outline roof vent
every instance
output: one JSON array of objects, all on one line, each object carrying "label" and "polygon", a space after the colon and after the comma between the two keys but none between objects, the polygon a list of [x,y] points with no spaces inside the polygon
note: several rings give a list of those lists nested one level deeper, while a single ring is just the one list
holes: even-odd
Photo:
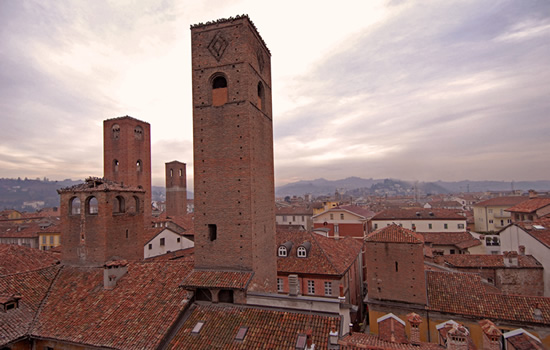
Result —
[{"label": "roof vent", "polygon": [[115,261],[111,261],[107,262],[104,266],[104,289],[114,289],[118,280],[119,280],[127,273],[128,267],[127,268],[128,262],[125,260],[119,260]]},{"label": "roof vent", "polygon": [[299,284],[298,275],[294,274],[288,276],[289,290],[289,295],[292,296],[297,296],[299,293]]},{"label": "roof vent", "polygon": [[19,294],[0,294],[0,311],[7,312],[11,310],[19,308],[19,300],[23,297]]}]

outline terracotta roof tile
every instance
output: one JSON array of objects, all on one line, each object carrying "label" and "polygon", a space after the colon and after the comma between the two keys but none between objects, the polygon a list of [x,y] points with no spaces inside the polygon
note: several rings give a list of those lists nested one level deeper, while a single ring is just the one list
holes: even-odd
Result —
[{"label": "terracotta roof tile", "polygon": [[517,196],[505,196],[501,197],[497,197],[485,200],[477,203],[472,206],[476,207],[480,207],[499,206],[504,206],[511,207],[516,205],[528,199],[527,197]]},{"label": "terracotta roof tile", "polygon": [[[375,215],[371,220],[466,220],[465,217],[457,213],[457,210],[439,209],[434,209],[415,208],[411,209],[387,209]],[[433,215],[429,214],[432,213]]]},{"label": "terracotta roof tile", "polygon": [[83,268],[64,266],[52,286],[31,331],[31,336],[42,338],[52,338],[81,345],[123,349],[155,349],[186,306],[188,293],[177,285],[190,272],[191,266],[186,262],[165,261],[161,262],[128,263],[128,271],[117,283],[115,289],[103,289],[103,268]]},{"label": "terracotta roof tile", "polygon": [[373,232],[368,235],[365,240],[368,242],[370,241],[375,242],[408,243],[423,243],[424,239],[421,234],[415,232],[405,228],[399,226],[393,223],[392,225],[384,227]]},{"label": "terracotta roof tile", "polygon": [[[454,313],[462,315],[501,320],[534,323],[546,326],[550,325],[550,298],[534,296],[506,295],[486,292],[480,276],[476,274],[433,271],[426,271],[426,280],[428,299],[428,309],[443,312]],[[537,306],[542,312],[542,317],[537,319],[534,315],[534,311]]]},{"label": "terracotta roof tile", "polygon": [[[470,267],[475,268],[481,267],[486,268],[503,268],[505,267],[503,255],[494,255],[460,254],[456,254],[454,255],[449,255],[443,256],[443,258],[447,264],[453,267],[459,267],[466,268]],[[518,266],[522,268],[543,268],[541,264],[531,255],[518,255]]]},{"label": "terracotta roof tile", "polygon": [[[277,231],[277,247],[289,241],[293,243],[293,247],[286,257],[277,257],[277,271],[280,273],[302,273],[332,275],[343,275],[355,260],[362,249],[362,241],[349,237],[341,238],[337,240],[309,232],[303,231]],[[306,258],[299,258],[296,253],[297,247],[306,241],[311,243],[311,248]]]},{"label": "terracotta roof tile", "polygon": [[469,242],[473,240],[480,241],[475,239],[470,233],[466,232],[423,232],[419,234],[421,234],[424,238],[425,243],[430,243],[434,245],[456,245],[465,242]]},{"label": "terracotta roof tile", "polygon": [[185,278],[181,284],[182,287],[189,288],[228,288],[245,290],[250,282],[254,272],[228,271],[204,270],[197,270],[195,269]]},{"label": "terracotta roof tile", "polygon": [[382,340],[379,336],[372,334],[356,333],[346,335],[341,339],[339,340],[340,350],[372,349],[370,350],[379,349],[414,350],[415,349],[439,350],[443,349],[437,344],[433,343],[426,343],[422,342],[416,345],[404,343],[398,343]]},{"label": "terracotta roof tile", "polygon": [[513,212],[526,213],[530,213],[534,212],[539,209],[550,205],[550,198],[532,198],[524,201],[510,208],[506,209],[506,211]]},{"label": "terracotta roof tile", "polygon": [[47,251],[42,251],[37,249],[16,245],[0,244],[0,276],[10,274],[33,270],[39,269],[59,263],[59,257]]},{"label": "terracotta roof tile", "polygon": [[4,345],[28,334],[34,318],[39,308],[40,304],[45,297],[52,282],[61,267],[57,265],[36,270],[2,276],[0,278],[0,295],[9,295],[18,294],[22,297],[19,301],[19,307],[5,312],[0,312],[0,345]]},{"label": "terracotta roof tile", "polygon": [[[334,316],[321,315],[314,313],[303,313],[287,311],[280,311],[269,309],[251,308],[247,306],[203,304],[197,303],[191,306],[191,313],[175,336],[170,342],[167,349],[248,349],[295,349],[298,334],[304,334],[307,328],[312,329],[312,338],[316,349],[326,349],[331,325],[340,323],[340,317]],[[246,334],[242,341],[234,340],[240,327],[248,327]],[[205,322],[199,334],[191,334],[192,330],[199,321]]]},{"label": "terracotta roof tile", "polygon": [[550,249],[550,219],[546,218],[542,218],[531,223],[523,222],[519,222],[513,225],[518,226],[530,235],[545,245]]}]

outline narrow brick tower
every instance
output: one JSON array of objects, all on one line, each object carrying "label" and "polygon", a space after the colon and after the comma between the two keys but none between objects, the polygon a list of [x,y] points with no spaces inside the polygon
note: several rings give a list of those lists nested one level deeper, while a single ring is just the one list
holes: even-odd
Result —
[{"label": "narrow brick tower", "polygon": [[151,220],[151,154],[150,131],[150,124],[128,116],[110,119],[104,121],[104,177],[108,179],[124,185],[134,186],[145,189],[144,219],[147,226]]},{"label": "narrow brick tower", "polygon": [[192,42],[193,119],[194,139],[195,238],[195,269],[200,270],[229,270],[254,272],[247,290],[272,292],[276,291],[276,272],[273,147],[270,53],[254,25],[246,15],[191,26]]},{"label": "narrow brick tower", "polygon": [[178,161],[173,161],[165,164],[166,190],[166,216],[173,218],[184,217],[187,213],[187,201],[186,178],[186,164]]}]

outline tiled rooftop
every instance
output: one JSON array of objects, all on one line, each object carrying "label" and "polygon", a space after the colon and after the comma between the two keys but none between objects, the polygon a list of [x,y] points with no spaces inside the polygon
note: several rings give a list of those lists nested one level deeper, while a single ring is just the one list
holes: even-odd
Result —
[{"label": "tiled rooftop", "polygon": [[472,206],[477,207],[488,207],[490,206],[495,207],[493,206],[511,207],[516,205],[528,199],[527,197],[519,196],[504,196],[502,197],[497,197],[485,200],[477,203]]},{"label": "tiled rooftop", "polygon": [[58,256],[49,252],[17,245],[0,244],[0,276],[10,274],[22,272],[39,269],[60,263]]},{"label": "tiled rooftop", "polygon": [[402,227],[395,224],[384,227],[373,232],[368,235],[365,240],[368,242],[380,242],[403,243],[423,243],[424,239],[421,234],[417,233],[413,231]]},{"label": "tiled rooftop", "polygon": [[[476,268],[480,267],[487,268],[503,268],[505,267],[503,255],[486,255],[464,254],[455,255],[447,255],[443,257],[447,264],[453,267],[461,267],[465,268],[469,267]],[[524,255],[526,256],[518,255],[518,266],[524,268],[543,268],[541,264],[531,255]]]},{"label": "tiled rooftop", "polygon": [[526,232],[532,236],[543,244],[550,248],[550,218],[543,218],[531,223],[519,222],[515,224],[520,227]]},{"label": "tiled rooftop", "polygon": [[[426,271],[426,280],[428,299],[428,309],[432,310],[482,318],[533,323],[550,327],[550,298],[533,296],[506,295],[486,292],[479,275],[466,273],[455,273],[435,271]],[[535,318],[534,313],[537,304],[542,312],[542,319]]]},{"label": "tiled rooftop", "polygon": [[245,290],[250,282],[254,272],[227,271],[205,270],[194,270],[182,281],[181,286],[187,288],[225,288]]},{"label": "tiled rooftop", "polygon": [[511,212],[526,213],[530,213],[534,212],[539,209],[550,205],[550,198],[532,198],[524,201],[512,207],[505,210]]},{"label": "tiled rooftop", "polygon": [[[344,274],[357,257],[362,249],[362,241],[349,237],[341,238],[337,240],[309,232],[303,231],[293,231],[291,232],[277,231],[277,247],[289,241],[293,242],[293,246],[287,257],[277,257],[277,271],[284,273],[316,274],[331,275],[339,276]],[[307,258],[298,258],[296,252],[297,247],[306,241],[311,243],[311,248]]]},{"label": "tiled rooftop", "polygon": [[339,340],[340,350],[345,350],[368,349],[372,350],[377,349],[415,350],[420,350],[424,349],[431,350],[440,350],[443,348],[434,343],[422,343],[415,345],[404,343],[400,343],[385,341],[381,339],[377,335],[361,333],[354,333],[345,336]]},{"label": "tiled rooftop", "polygon": [[387,209],[375,215],[371,220],[467,220],[464,216],[457,214],[457,210],[439,209],[435,209],[414,208],[410,209]]},{"label": "tiled rooftop", "polygon": [[480,241],[474,238],[470,233],[466,232],[431,232],[427,233],[425,232],[420,233],[424,238],[425,243],[431,243],[434,245],[455,245],[460,244],[464,242],[468,242],[468,244],[474,244],[473,241],[479,242],[474,245],[479,245]]},{"label": "tiled rooftop", "polygon": [[0,276],[0,295],[12,295],[17,294],[21,295],[18,308],[10,310],[7,312],[0,312],[0,344],[1,346],[28,334],[33,320],[40,306],[40,304],[45,297],[51,284],[60,268],[59,264],[41,269],[26,272]]},{"label": "tiled rooftop", "polygon": [[[301,313],[269,309],[251,308],[244,306],[194,303],[191,307],[191,313],[169,344],[168,349],[295,349],[298,335],[305,334],[306,329],[311,328],[313,332],[312,337],[316,349],[327,349],[328,336],[332,324],[340,325],[340,317],[324,315],[313,313]],[[243,340],[235,340],[236,335],[241,327],[248,327]],[[204,322],[202,329],[196,334],[191,333],[199,321]]]}]

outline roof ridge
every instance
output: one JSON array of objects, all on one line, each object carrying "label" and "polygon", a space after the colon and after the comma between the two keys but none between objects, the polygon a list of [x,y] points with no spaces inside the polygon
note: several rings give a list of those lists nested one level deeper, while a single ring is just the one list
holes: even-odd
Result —
[{"label": "roof ridge", "polygon": [[[64,265],[60,265],[56,273],[54,278],[52,279],[50,284],[45,294],[44,293],[44,297],[41,301],[39,306],[27,331],[28,335],[32,334],[34,328],[38,318],[41,312],[42,312],[47,299],[48,299],[53,286],[59,277],[61,272],[65,266]],[[57,268],[57,265],[52,265],[52,266],[56,266]],[[45,268],[51,268],[51,266],[48,267]],[[38,270],[33,270],[36,271]]]}]

